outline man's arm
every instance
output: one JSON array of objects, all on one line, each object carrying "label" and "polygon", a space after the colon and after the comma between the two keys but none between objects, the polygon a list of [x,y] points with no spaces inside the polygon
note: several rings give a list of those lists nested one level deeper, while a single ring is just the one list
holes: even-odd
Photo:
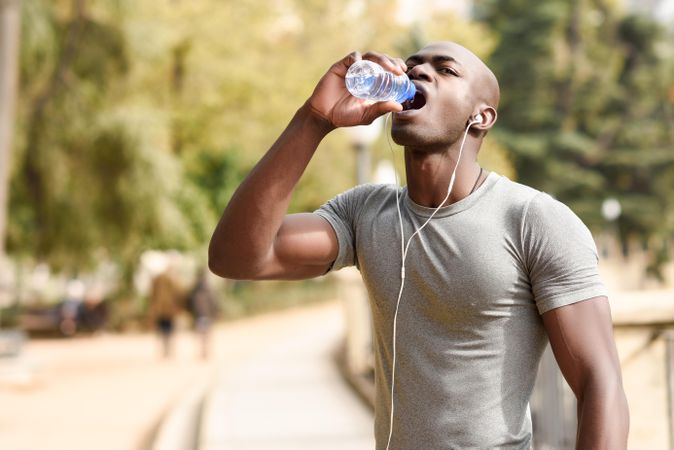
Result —
[{"label": "man's arm", "polygon": [[629,426],[629,411],[622,384],[620,365],[613,336],[611,315],[607,298],[602,296],[554,309],[543,314],[543,321],[548,334],[552,349],[561,371],[577,398],[578,426],[576,448],[580,450],[591,449],[626,449]]},{"label": "man's arm", "polygon": [[[292,192],[322,139],[335,127],[370,124],[375,118],[389,111],[400,111],[403,107],[395,102],[382,102],[371,104],[351,96],[346,89],[344,79],[349,66],[362,57],[357,53],[352,53],[332,66],[320,81],[309,100],[299,109],[285,130],[236,191],[224,212],[212,236],[209,248],[209,269],[222,277],[241,279],[299,279],[322,275],[337,256],[338,246],[334,231],[325,220],[314,214],[286,215]],[[368,52],[363,57],[376,62],[389,70],[399,74],[406,70],[403,60]]]}]

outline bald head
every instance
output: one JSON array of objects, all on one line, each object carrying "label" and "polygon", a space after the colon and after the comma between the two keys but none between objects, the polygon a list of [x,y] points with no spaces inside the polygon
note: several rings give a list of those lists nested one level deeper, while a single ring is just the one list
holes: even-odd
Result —
[{"label": "bald head", "polygon": [[497,79],[489,68],[473,53],[461,45],[451,42],[435,42],[423,48],[406,59],[407,74],[414,83],[419,94],[406,110],[394,115],[392,134],[395,142],[401,145],[440,149],[446,149],[457,143],[466,130],[470,130],[470,136],[478,141],[484,137],[496,122],[499,97],[499,89]]},{"label": "bald head", "polygon": [[466,48],[456,43],[449,41],[441,41],[431,43],[422,49],[423,52],[439,52],[451,55],[464,66],[471,75],[470,79],[475,100],[483,102],[497,110],[500,97],[500,91],[498,81],[495,75],[483,61],[472,52]]}]

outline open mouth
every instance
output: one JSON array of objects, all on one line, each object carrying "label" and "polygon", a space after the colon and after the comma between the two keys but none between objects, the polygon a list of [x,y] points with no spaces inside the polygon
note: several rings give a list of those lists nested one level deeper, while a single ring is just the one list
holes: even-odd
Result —
[{"label": "open mouth", "polygon": [[424,107],[426,103],[425,97],[421,91],[417,91],[413,99],[406,101],[402,103],[403,111],[412,110],[416,110],[420,109]]}]

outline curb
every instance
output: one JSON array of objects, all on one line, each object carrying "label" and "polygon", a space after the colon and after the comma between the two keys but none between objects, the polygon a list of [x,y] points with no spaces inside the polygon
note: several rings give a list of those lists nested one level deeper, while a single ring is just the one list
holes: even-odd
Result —
[{"label": "curb", "polygon": [[210,380],[198,384],[187,391],[170,410],[161,421],[150,448],[152,450],[191,450],[199,448],[199,431],[202,415],[204,401],[211,384]]}]

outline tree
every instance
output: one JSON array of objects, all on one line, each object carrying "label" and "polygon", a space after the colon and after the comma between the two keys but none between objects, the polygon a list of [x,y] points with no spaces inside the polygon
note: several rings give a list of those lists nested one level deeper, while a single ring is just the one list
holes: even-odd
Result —
[{"label": "tree", "polygon": [[608,197],[617,197],[623,206],[619,224],[622,242],[626,245],[633,238],[652,243],[654,260],[665,261],[654,256],[662,247],[662,239],[656,238],[671,232],[672,226],[661,220],[661,212],[671,210],[672,192],[661,177],[674,167],[673,142],[670,128],[672,107],[666,102],[667,92],[672,83],[671,57],[655,50],[668,45],[659,26],[643,17],[621,15],[614,2],[603,0],[552,1],[532,3],[515,0],[493,0],[481,3],[480,16],[501,37],[490,62],[501,83],[500,131],[494,134],[508,149],[521,181],[550,193],[569,205],[592,229],[601,229],[605,224],[600,212],[602,202]]},{"label": "tree", "polygon": [[7,220],[8,194],[11,158],[10,157],[13,144],[15,108],[16,101],[18,66],[18,50],[20,17],[18,0],[1,0],[0,5],[0,148],[0,262],[4,256],[5,250],[5,233]]},{"label": "tree", "polygon": [[9,248],[15,255],[27,255],[50,264],[55,268],[76,272],[92,266],[104,259],[120,262],[126,274],[133,270],[139,253],[148,248],[192,248],[204,240],[212,218],[201,213],[206,198],[190,186],[182,187],[183,170],[179,160],[155,145],[163,137],[152,124],[156,117],[137,117],[122,108],[131,69],[127,37],[117,15],[117,7],[84,0],[51,3],[36,0],[24,3],[24,36],[21,60],[22,91],[19,149],[16,172],[12,186]]}]

